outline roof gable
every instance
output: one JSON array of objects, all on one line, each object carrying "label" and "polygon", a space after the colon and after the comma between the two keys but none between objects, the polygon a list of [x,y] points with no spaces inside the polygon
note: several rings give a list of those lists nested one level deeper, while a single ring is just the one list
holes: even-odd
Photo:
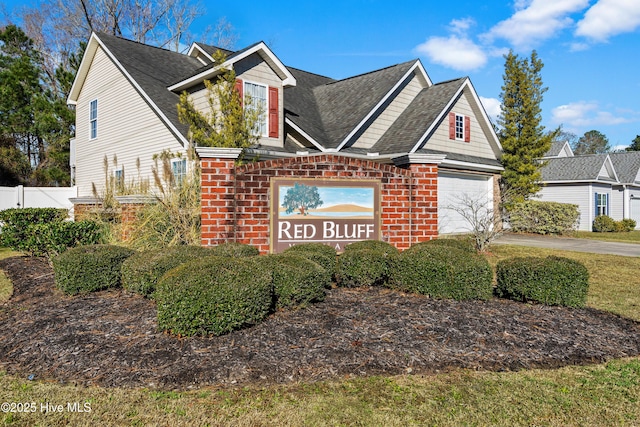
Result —
[{"label": "roof gable", "polygon": [[203,82],[205,80],[209,80],[219,74],[225,69],[233,68],[234,64],[256,53],[260,55],[265,62],[271,67],[282,80],[284,86],[295,86],[296,82],[295,78],[270,49],[266,45],[264,42],[259,42],[246,48],[228,55],[225,62],[221,64],[217,64],[213,63],[186,78],[183,77],[173,82],[168,88],[170,91],[179,92]]},{"label": "roof gable", "polygon": [[545,160],[545,164],[541,170],[543,182],[590,182],[601,181],[618,182],[618,178],[613,164],[608,154],[596,154],[594,155],[585,155],[570,157],[564,157],[550,158]]},{"label": "roof gable", "polygon": [[555,157],[570,157],[575,156],[573,152],[568,141],[555,141],[547,153],[545,153],[544,158]]},{"label": "roof gable", "polygon": [[640,152],[622,152],[620,153],[611,153],[610,157],[618,175],[620,182],[624,184],[632,184],[640,182]]}]

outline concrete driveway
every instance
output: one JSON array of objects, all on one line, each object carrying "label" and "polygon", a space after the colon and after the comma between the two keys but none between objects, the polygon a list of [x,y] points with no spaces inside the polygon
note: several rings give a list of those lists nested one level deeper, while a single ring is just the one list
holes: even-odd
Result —
[{"label": "concrete driveway", "polygon": [[492,243],[495,244],[507,244],[547,248],[562,250],[626,256],[636,257],[640,257],[640,244],[611,242],[600,241],[596,240],[537,235],[514,234],[506,233]]}]

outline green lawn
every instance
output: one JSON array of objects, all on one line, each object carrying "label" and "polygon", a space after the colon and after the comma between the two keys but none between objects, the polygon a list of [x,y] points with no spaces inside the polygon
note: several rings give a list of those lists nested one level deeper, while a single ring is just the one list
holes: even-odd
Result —
[{"label": "green lawn", "polygon": [[617,242],[636,243],[640,244],[640,229],[635,231],[627,232],[602,232],[602,233],[582,231],[577,231],[571,234],[573,237]]},{"label": "green lawn", "polygon": [[[0,425],[31,426],[56,426],[113,425],[135,426],[158,425],[185,426],[218,425],[241,426],[382,426],[436,425],[441,426],[532,426],[569,426],[640,425],[640,358],[630,358],[592,366],[500,373],[459,370],[432,375],[412,375],[387,377],[347,378],[331,381],[264,387],[220,388],[210,387],[183,392],[136,389],[111,389],[65,385],[47,381],[32,381],[0,373],[0,402],[34,402],[36,413],[0,413]],[[640,267],[640,258],[636,258],[553,251],[554,255],[568,256],[584,262],[591,274],[588,305],[640,320],[640,300],[637,275]],[[501,258],[528,254],[546,256],[549,250],[503,245],[495,246],[489,259],[494,264]],[[68,411],[67,402],[78,402],[80,408],[90,408],[91,412],[75,413]],[[42,412],[46,402],[63,406],[63,413]]]}]

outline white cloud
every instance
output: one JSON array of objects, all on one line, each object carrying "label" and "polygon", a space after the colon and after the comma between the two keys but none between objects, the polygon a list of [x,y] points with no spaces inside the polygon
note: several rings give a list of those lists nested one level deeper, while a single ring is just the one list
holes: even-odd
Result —
[{"label": "white cloud", "polygon": [[530,48],[539,42],[553,37],[560,31],[572,25],[574,21],[567,15],[587,8],[590,0],[533,0],[529,2],[521,1],[516,1],[516,12],[509,18],[498,23],[487,33],[483,37],[490,41],[496,38],[502,38],[507,40],[517,48]]},{"label": "white cloud", "polygon": [[588,10],[582,20],[578,22],[575,34],[579,36],[583,36],[598,41],[605,41],[610,37],[621,33],[633,31],[640,26],[640,2],[637,0],[600,0]]},{"label": "white cloud", "polygon": [[447,37],[432,37],[415,49],[420,53],[428,57],[430,61],[439,64],[461,71],[467,71],[480,68],[486,64],[487,60],[487,55],[481,48],[468,38],[454,35]]},{"label": "white cloud", "polygon": [[597,102],[592,102],[580,101],[574,103],[558,106],[552,110],[552,121],[556,124],[562,124],[570,127],[577,128],[615,125],[632,122],[636,120],[630,116],[629,112],[624,116],[618,112],[614,113],[602,110]]},{"label": "white cloud", "polygon": [[500,100],[493,98],[487,98],[480,96],[480,100],[485,109],[487,114],[494,123],[496,123],[497,119],[501,112],[500,106],[501,104]]}]

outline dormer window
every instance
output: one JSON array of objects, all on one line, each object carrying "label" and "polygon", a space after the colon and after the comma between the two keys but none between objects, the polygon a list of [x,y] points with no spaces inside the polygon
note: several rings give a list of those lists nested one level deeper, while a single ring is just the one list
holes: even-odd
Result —
[{"label": "dormer window", "polygon": [[245,106],[246,110],[251,111],[260,111],[260,115],[257,121],[255,128],[257,134],[264,137],[267,136],[267,86],[265,85],[244,81],[244,95],[252,101]]},{"label": "dormer window", "polygon": [[450,111],[449,116],[449,139],[459,141],[470,142],[470,117],[456,113]]}]

